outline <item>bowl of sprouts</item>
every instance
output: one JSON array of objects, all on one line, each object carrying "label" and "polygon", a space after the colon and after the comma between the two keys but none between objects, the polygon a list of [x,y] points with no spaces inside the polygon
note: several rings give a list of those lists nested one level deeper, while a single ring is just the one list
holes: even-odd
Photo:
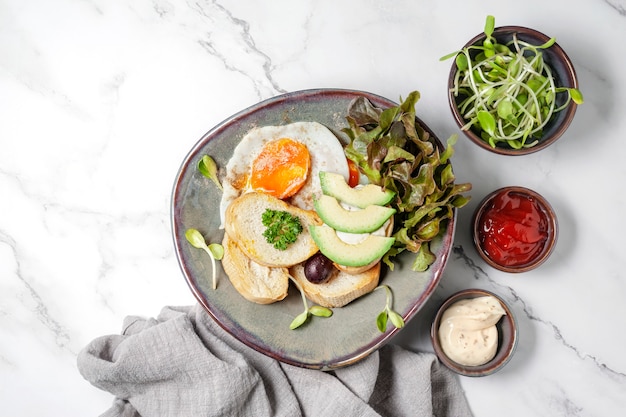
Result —
[{"label": "bowl of sprouts", "polygon": [[555,39],[533,29],[517,26],[495,27],[495,17],[487,16],[484,31],[467,42],[462,49],[442,57],[441,61],[454,58],[448,81],[448,98],[451,110],[458,125],[468,138],[482,148],[502,155],[525,155],[544,149],[562,136],[572,121],[577,108],[583,101],[574,67],[566,52],[557,44]]}]

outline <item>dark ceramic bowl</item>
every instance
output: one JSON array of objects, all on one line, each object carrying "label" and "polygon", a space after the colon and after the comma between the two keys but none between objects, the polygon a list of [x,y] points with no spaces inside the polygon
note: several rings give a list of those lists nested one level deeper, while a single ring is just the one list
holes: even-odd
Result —
[{"label": "dark ceramic bowl", "polygon": [[[475,246],[480,256],[491,266],[502,271],[513,273],[525,272],[533,269],[544,263],[552,252],[556,244],[558,233],[558,223],[556,213],[546,199],[538,193],[525,187],[513,186],[508,186],[496,190],[489,194],[482,200],[473,214],[472,225],[472,233]],[[491,257],[485,247],[484,239],[481,238],[481,233],[485,220],[485,215],[487,211],[492,209],[494,203],[494,199],[502,193],[510,193],[511,196],[526,198],[535,203],[539,210],[540,215],[544,218],[545,222],[544,227],[547,234],[547,239],[540,245],[541,247],[535,252],[533,257],[522,263],[511,265],[507,265],[497,259]]]},{"label": "dark ceramic bowl", "polygon": [[[212,266],[206,254],[190,245],[185,236],[187,228],[198,228],[208,242],[222,242],[224,231],[220,226],[219,203],[222,192],[198,171],[197,166],[203,155],[211,155],[219,167],[225,167],[241,139],[253,127],[285,124],[300,121],[314,121],[325,125],[345,144],[349,138],[341,131],[348,125],[345,116],[351,102],[358,98],[365,98],[377,107],[388,108],[398,104],[369,92],[337,89],[312,89],[283,94],[258,103],[235,114],[211,129],[195,144],[184,159],[174,182],[171,205],[171,221],[175,252],[185,280],[193,294],[212,319],[231,335],[246,345],[267,356],[295,366],[313,369],[331,370],[350,365],[368,356],[399,334],[400,329],[391,326],[382,334],[376,327],[376,312],[381,306],[383,294],[378,292],[366,295],[340,309],[335,309],[331,318],[320,320],[310,320],[298,331],[290,330],[289,325],[302,310],[302,300],[298,291],[292,288],[285,300],[268,306],[246,301],[233,286],[224,271],[221,262],[217,264],[217,289],[213,290],[211,280]],[[456,212],[443,231],[430,245],[430,249],[436,256],[436,260],[426,272],[416,272],[410,269],[412,254],[407,251],[399,256],[410,257],[398,263],[393,271],[387,271],[380,281],[394,289],[394,308],[407,322],[418,313],[437,287],[451,253],[457,219]],[[419,119],[419,124],[435,139],[434,133]]]},{"label": "dark ceramic bowl", "polygon": [[[539,143],[527,148],[515,149],[504,143],[498,143],[495,148],[481,138],[478,129],[463,130],[464,134],[474,143],[482,148],[495,153],[505,155],[523,155],[533,153],[541,150],[552,144],[564,134],[574,117],[577,107],[574,102],[570,101],[569,105],[564,109],[552,115],[551,119],[544,128],[542,138],[537,138]],[[559,45],[556,43],[547,49],[543,49],[543,60],[551,68],[557,87],[578,88],[577,76],[571,60]],[[503,27],[495,28],[492,36],[501,44],[507,43],[513,39],[515,33],[518,39],[537,46],[546,43],[550,38],[544,34],[530,28],[515,26],[505,26]],[[454,62],[449,75],[448,86],[448,98],[451,111],[458,126],[462,128],[467,122],[459,112],[458,105],[464,97],[454,95],[453,89],[455,77],[457,72],[457,67]],[[477,44],[482,44],[485,38],[484,33],[480,33],[465,44],[463,48]],[[566,103],[566,93],[558,93],[557,98],[557,105]],[[528,143],[534,140],[529,138]]]},{"label": "dark ceramic bowl", "polygon": [[[493,293],[485,290],[477,289],[467,289],[458,292],[449,297],[440,307],[436,315],[431,328],[431,340],[435,352],[442,364],[458,374],[471,377],[480,377],[490,375],[496,372],[502,368],[509,362],[513,355],[517,345],[518,337],[518,331],[515,318],[510,308],[500,297]],[[498,345],[496,353],[493,359],[483,365],[473,366],[468,366],[462,365],[452,360],[444,353],[439,339],[438,332],[442,316],[446,309],[456,302],[465,299],[477,298],[484,296],[493,296],[499,301],[506,313],[499,321],[496,325],[498,332]]]}]

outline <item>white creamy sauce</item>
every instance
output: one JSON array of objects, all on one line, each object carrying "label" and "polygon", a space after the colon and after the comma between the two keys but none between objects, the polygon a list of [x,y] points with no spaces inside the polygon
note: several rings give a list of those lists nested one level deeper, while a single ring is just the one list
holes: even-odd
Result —
[{"label": "white creamy sauce", "polygon": [[495,356],[498,345],[498,332],[496,324],[506,313],[499,301],[494,296],[484,296],[476,298],[461,300],[451,305],[442,316],[439,331],[439,339],[443,350],[450,359],[462,365],[471,366],[481,365],[491,360]]},{"label": "white creamy sauce", "polygon": [[[370,233],[350,233],[339,231],[337,229],[336,233],[339,239],[349,244],[358,244],[366,239],[370,235],[386,236],[386,230],[391,220],[387,220],[380,228]],[[360,208],[340,202],[341,206],[345,209],[349,211],[356,211],[361,210]],[[356,187],[358,190],[359,186]]]}]

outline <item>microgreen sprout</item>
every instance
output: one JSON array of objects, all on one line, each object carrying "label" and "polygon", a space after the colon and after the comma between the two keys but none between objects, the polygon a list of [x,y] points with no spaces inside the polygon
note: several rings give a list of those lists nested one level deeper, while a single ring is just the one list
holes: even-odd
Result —
[{"label": "microgreen sprout", "polygon": [[219,189],[223,192],[223,188],[219,180],[218,176],[218,172],[217,165],[213,158],[208,155],[204,155],[198,163],[198,169],[202,175],[212,180]]},{"label": "microgreen sprout", "polygon": [[391,308],[392,304],[392,294],[391,290],[388,286],[384,285],[380,285],[373,290],[385,289],[386,295],[386,302],[384,310],[377,316],[376,323],[378,330],[382,333],[384,333],[387,327],[388,320],[391,320],[392,324],[397,328],[402,328],[405,324],[403,319],[401,315],[396,312]]},{"label": "microgreen sprout", "polygon": [[[457,71],[452,89],[454,96],[462,98],[456,104],[466,122],[462,129],[467,130],[473,127],[480,130],[480,136],[494,148],[499,143],[506,143],[513,149],[527,148],[535,145],[541,137],[544,129],[554,114],[566,108],[572,101],[577,104],[583,104],[583,97],[579,89],[556,86],[552,70],[544,61],[542,51],[554,45],[556,39],[552,38],[543,44],[537,46],[521,40],[514,33],[512,40],[505,44],[501,44],[492,36],[496,22],[493,16],[487,16],[484,32],[485,38],[482,44],[473,45],[451,54],[444,56],[439,60],[444,60],[455,57]],[[556,99],[565,93],[564,99]]]},{"label": "microgreen sprout", "polygon": [[210,257],[212,264],[212,283],[213,289],[217,289],[216,266],[216,260],[221,260],[224,253],[224,249],[222,245],[214,243],[207,245],[203,236],[198,230],[191,228],[186,230],[185,235],[186,239],[193,247],[204,250]]},{"label": "microgreen sprout", "polygon": [[290,276],[291,281],[293,282],[300,292],[304,307],[304,311],[294,318],[289,327],[292,331],[302,325],[307,321],[310,316],[325,317],[330,317],[333,313],[331,309],[317,305],[309,307],[304,291],[297,281],[292,277]]}]

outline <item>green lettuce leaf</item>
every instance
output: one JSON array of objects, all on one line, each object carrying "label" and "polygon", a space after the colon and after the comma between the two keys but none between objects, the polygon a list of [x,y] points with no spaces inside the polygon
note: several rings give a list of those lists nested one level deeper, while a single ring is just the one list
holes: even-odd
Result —
[{"label": "green lettuce leaf", "polygon": [[417,254],[411,268],[417,271],[425,271],[434,261],[436,256],[430,251],[429,242],[445,230],[445,222],[452,217],[455,209],[465,206],[470,198],[461,194],[471,190],[471,183],[455,184],[455,178],[450,161],[453,154],[456,135],[451,136],[443,147],[439,145],[416,119],[415,107],[420,97],[419,92],[413,90],[401,105],[382,110],[363,97],[356,98],[349,106],[347,119],[349,127],[344,129],[351,142],[346,148],[346,156],[355,163],[370,182],[395,192],[396,196],[390,205],[396,209],[394,232],[396,242],[382,259],[393,271],[393,258],[406,250]]}]

